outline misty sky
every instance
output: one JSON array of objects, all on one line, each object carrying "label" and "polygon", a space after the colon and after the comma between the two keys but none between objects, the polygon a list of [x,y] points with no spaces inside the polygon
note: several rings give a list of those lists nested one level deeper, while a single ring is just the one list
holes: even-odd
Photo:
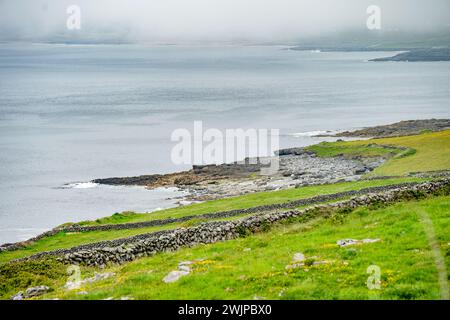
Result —
[{"label": "misty sky", "polygon": [[[170,42],[207,41],[294,41],[301,38],[347,31],[366,32],[366,8],[372,4],[380,6],[382,10],[382,31],[428,32],[450,27],[450,0],[261,0],[69,0],[0,0],[0,41],[45,41],[83,39],[99,41],[115,39],[136,42]],[[82,16],[82,28],[78,31],[68,31],[66,27],[67,7],[73,4],[80,5]]]}]

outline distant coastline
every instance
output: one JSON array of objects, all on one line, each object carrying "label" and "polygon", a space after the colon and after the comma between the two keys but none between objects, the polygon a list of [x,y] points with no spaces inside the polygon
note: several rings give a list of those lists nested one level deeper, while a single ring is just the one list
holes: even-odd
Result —
[{"label": "distant coastline", "polygon": [[337,46],[296,46],[287,48],[287,50],[302,51],[308,51],[331,52],[391,52],[408,51],[412,48],[404,47],[380,47],[368,46],[370,47],[362,46],[363,47],[357,46],[343,46],[341,47]]},{"label": "distant coastline", "polygon": [[450,119],[426,119],[424,120],[408,120],[402,121],[392,124],[376,126],[366,128],[362,128],[358,130],[341,132],[329,135],[319,135],[321,136],[344,137],[371,138],[380,138],[395,137],[419,134],[427,131],[434,132],[450,129]]},{"label": "distant coastline", "polygon": [[369,61],[374,62],[398,61],[413,62],[429,62],[450,61],[450,48],[446,47],[438,48],[425,48],[391,47],[371,47],[373,46],[365,47],[337,47],[298,46],[287,48],[287,50],[302,51],[332,52],[401,52],[392,56],[379,58],[370,59]]}]

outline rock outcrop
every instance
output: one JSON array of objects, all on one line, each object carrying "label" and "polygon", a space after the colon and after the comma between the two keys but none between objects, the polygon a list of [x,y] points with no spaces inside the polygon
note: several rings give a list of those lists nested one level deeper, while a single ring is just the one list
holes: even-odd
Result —
[{"label": "rock outcrop", "polygon": [[371,127],[353,131],[347,131],[336,134],[335,137],[361,137],[368,138],[373,137],[377,138],[402,136],[419,134],[425,131],[430,131],[435,132],[450,129],[450,119],[429,119],[425,120],[415,120],[401,121],[393,124]]},{"label": "rock outcrop", "polygon": [[12,300],[20,300],[27,299],[39,296],[44,294],[48,292],[50,289],[48,286],[42,285],[41,286],[31,287],[27,289],[26,290],[24,294],[24,292],[20,292],[15,295],[10,299]]}]

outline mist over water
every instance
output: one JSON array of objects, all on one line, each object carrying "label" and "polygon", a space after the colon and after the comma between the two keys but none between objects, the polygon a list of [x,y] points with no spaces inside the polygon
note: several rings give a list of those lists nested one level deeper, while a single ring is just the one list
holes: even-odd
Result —
[{"label": "mist over water", "polygon": [[[73,41],[99,43],[113,42],[152,43],[188,43],[193,42],[234,43],[243,41],[252,43],[265,42],[285,43],[325,35],[337,37],[343,32],[366,32],[367,8],[371,5],[380,6],[382,14],[382,27],[381,34],[399,31],[412,34],[416,33],[448,31],[450,18],[450,2],[446,0],[376,0],[250,0],[126,0],[1,0],[0,5],[0,41],[69,42]],[[71,31],[66,29],[67,9],[71,5],[77,5],[81,10],[81,30]]]},{"label": "mist over water", "polygon": [[192,129],[194,120],[202,120],[205,127],[225,128],[281,128],[281,147],[308,145],[321,140],[310,136],[312,131],[343,130],[372,125],[385,124],[407,119],[448,118],[450,101],[450,63],[370,63],[368,59],[385,56],[393,53],[329,53],[292,51],[280,46],[219,46],[211,47],[153,46],[130,45],[126,46],[2,45],[0,49],[0,200],[0,243],[21,240],[64,222],[93,219],[126,210],[143,212],[174,205],[178,192],[171,190],[148,191],[142,188],[105,187],[85,183],[96,178],[174,172],[190,167],[173,165],[169,154],[174,144],[170,140],[171,132],[177,128]]}]

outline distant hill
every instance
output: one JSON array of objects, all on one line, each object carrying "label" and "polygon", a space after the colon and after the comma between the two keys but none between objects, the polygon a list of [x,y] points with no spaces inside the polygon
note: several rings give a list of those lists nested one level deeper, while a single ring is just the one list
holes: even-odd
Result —
[{"label": "distant hill", "polygon": [[296,46],[290,48],[293,50],[311,50],[332,51],[407,51],[419,49],[444,48],[450,49],[450,29],[437,32],[416,33],[397,31],[375,31],[353,32],[335,32],[337,33],[307,39],[299,40]]}]

